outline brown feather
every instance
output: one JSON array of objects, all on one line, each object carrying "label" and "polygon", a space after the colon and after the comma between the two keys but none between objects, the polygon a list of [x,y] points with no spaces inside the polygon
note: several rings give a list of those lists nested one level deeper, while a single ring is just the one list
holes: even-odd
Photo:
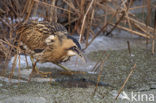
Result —
[{"label": "brown feather", "polygon": [[[26,50],[24,51],[28,54],[32,56],[36,59],[41,62],[50,62],[57,63],[68,60],[69,58],[69,56],[67,54],[68,47],[69,48],[73,46],[77,46],[76,45],[71,39],[67,38],[67,31],[63,25],[57,23],[39,22],[30,22],[28,23],[23,25],[19,27],[17,31],[18,39],[21,45],[19,46],[23,46]],[[49,36],[54,36],[54,38],[53,39],[49,39],[48,42],[46,41]],[[49,41],[50,40],[52,41]]]}]

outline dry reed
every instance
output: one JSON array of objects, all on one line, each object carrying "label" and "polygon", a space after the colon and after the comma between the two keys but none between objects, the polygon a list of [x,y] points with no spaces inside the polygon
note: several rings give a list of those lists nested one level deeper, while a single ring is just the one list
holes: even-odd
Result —
[{"label": "dry reed", "polygon": [[[153,20],[152,15],[152,10],[156,8],[155,4],[151,3],[151,0],[142,0],[139,5],[135,5],[136,0],[0,0],[0,52],[1,62],[5,60],[7,62],[14,55],[18,55],[20,50],[14,44],[16,41],[16,27],[22,23],[26,23],[30,20],[45,20],[51,22],[59,22],[65,26],[71,34],[69,35],[75,34],[79,34],[79,40],[86,43],[85,49],[94,41],[96,37],[105,32],[109,35],[113,30],[117,28],[122,29],[131,33],[148,39],[152,39],[153,41],[152,53],[154,54],[155,35],[156,21],[154,27],[151,23]],[[138,9],[142,9],[142,13],[148,15],[144,17],[138,17],[136,12],[130,12]],[[13,63],[13,67],[12,70],[14,70],[16,63]],[[94,29],[100,29],[97,31]],[[156,20],[156,15],[155,17],[155,22]]]}]

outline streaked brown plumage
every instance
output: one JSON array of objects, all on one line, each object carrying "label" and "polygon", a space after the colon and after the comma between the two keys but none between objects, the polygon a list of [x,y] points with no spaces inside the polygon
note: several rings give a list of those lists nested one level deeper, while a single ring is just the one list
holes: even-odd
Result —
[{"label": "streaked brown plumage", "polygon": [[[45,22],[30,22],[26,24],[22,25],[17,29],[18,43],[19,46],[24,52],[25,53],[36,59],[36,63],[34,63],[35,66],[37,62],[43,62],[41,63],[47,62],[51,62],[57,64],[64,62],[70,59],[71,56],[78,55],[82,57],[81,49],[80,45],[77,40],[70,36],[69,36],[67,31],[65,27],[60,24],[56,23],[50,23],[43,21]],[[34,68],[36,68],[34,65],[33,71],[37,70]]]}]

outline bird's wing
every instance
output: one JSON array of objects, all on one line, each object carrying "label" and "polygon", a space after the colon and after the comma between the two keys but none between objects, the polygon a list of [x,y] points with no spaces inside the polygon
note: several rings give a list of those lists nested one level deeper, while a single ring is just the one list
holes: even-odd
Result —
[{"label": "bird's wing", "polygon": [[19,39],[22,43],[24,49],[28,49],[36,53],[42,52],[47,46],[52,45],[49,47],[52,47],[53,39],[52,41],[53,37],[60,35],[59,34],[58,32],[62,32],[62,34],[66,34],[67,32],[66,28],[60,24],[58,23],[50,23],[43,21],[45,22],[31,22],[23,25],[18,28],[17,33],[17,34],[21,34],[19,35]]}]

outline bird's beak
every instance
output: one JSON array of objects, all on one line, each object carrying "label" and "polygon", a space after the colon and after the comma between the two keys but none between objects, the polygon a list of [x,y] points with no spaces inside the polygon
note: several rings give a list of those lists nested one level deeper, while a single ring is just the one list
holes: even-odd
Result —
[{"label": "bird's beak", "polygon": [[78,49],[80,48],[76,48],[76,52],[77,56],[81,58],[83,62],[84,61],[86,64],[86,60],[85,56],[84,56],[82,51],[80,50]]}]

